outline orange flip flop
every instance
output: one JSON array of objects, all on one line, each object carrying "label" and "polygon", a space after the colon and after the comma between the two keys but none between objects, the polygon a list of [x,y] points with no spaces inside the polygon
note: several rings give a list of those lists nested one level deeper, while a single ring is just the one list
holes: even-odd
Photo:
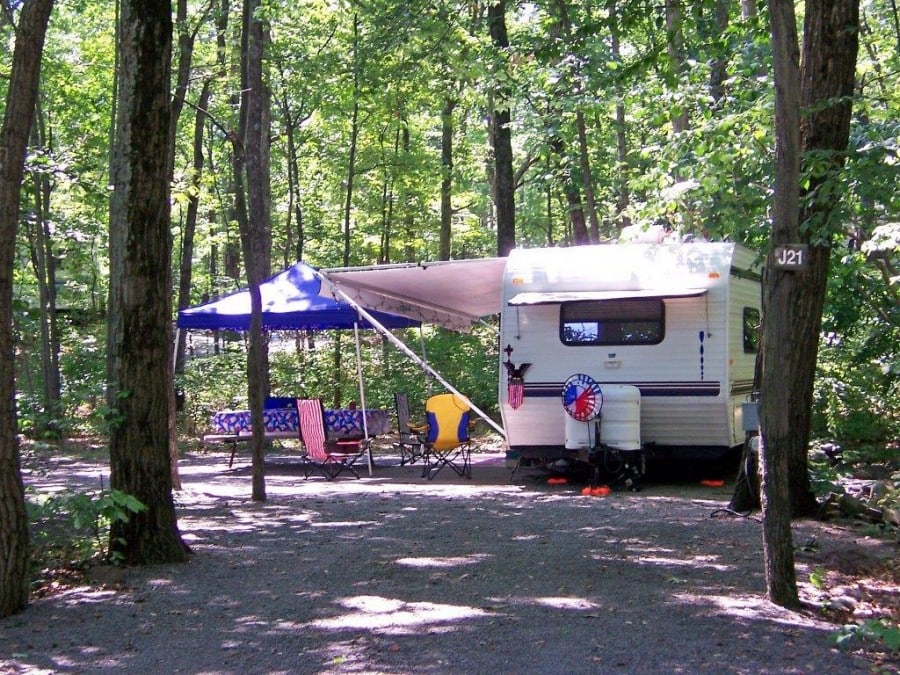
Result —
[{"label": "orange flip flop", "polygon": [[721,487],[725,485],[725,481],[720,479],[705,479],[700,481],[700,485],[708,487]]}]

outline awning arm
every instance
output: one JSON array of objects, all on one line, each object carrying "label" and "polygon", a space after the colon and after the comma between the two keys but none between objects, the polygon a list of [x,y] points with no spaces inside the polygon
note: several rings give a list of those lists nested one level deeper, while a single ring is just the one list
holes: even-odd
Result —
[{"label": "awning arm", "polygon": [[477,414],[506,439],[506,434],[502,427],[495,422],[492,418],[474,404],[470,399],[455,388],[438,372],[418,356],[379,322],[366,310],[357,303],[325,274],[316,269],[315,274],[324,282],[328,284],[332,292],[350,305],[375,328],[384,335],[407,356],[437,379],[447,390],[461,398]]}]

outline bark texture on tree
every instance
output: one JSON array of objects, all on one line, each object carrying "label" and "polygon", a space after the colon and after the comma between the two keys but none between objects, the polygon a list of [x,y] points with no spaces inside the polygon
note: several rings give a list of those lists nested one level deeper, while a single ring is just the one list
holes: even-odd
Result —
[{"label": "bark texture on tree", "polygon": [[19,203],[27,144],[34,118],[44,40],[53,4],[53,0],[30,0],[22,8],[17,29],[2,130],[0,134],[0,618],[16,613],[27,607],[29,583],[29,525],[26,513],[18,443],[15,397],[14,346],[12,326],[12,300],[16,234],[19,217]]},{"label": "bark texture on tree", "polygon": [[243,179],[246,191],[247,216],[241,230],[241,239],[251,301],[251,319],[248,340],[248,401],[251,415],[252,435],[250,446],[252,457],[252,496],[255,501],[266,501],[264,466],[265,431],[263,416],[264,401],[268,391],[268,340],[262,329],[262,308],[260,285],[270,272],[271,240],[269,174],[269,143],[271,103],[263,72],[263,59],[268,37],[266,26],[258,17],[259,0],[244,0],[242,46],[243,50],[241,112],[241,141],[244,154]]},{"label": "bark texture on tree", "polygon": [[817,0],[806,3],[800,88],[800,139],[803,161],[803,173],[810,178],[800,198],[799,241],[810,244],[808,268],[803,274],[802,284],[793,298],[796,309],[795,331],[799,337],[797,370],[790,372],[793,430],[788,456],[792,512],[794,516],[815,515],[818,505],[810,485],[808,470],[808,446],[811,424],[813,390],[823,310],[834,234],[841,230],[841,224],[833,222],[842,194],[841,190],[828,190],[829,184],[836,180],[844,164],[848,145],[859,40],[859,0]]},{"label": "bark texture on tree", "polygon": [[110,550],[121,555],[127,565],[183,561],[189,552],[178,531],[173,499],[169,442],[169,398],[173,383],[169,343],[171,312],[171,250],[169,176],[170,71],[172,24],[170,0],[124,0],[121,4],[116,142],[111,170],[114,190],[110,206],[110,248],[111,252],[109,380],[111,487],[137,497],[148,509],[124,522],[113,522],[110,534]]},{"label": "bark texture on tree", "polygon": [[440,220],[439,251],[438,260],[449,260],[451,252],[452,220],[453,154],[453,114],[457,104],[456,96],[445,96],[442,109],[441,118],[442,125],[441,156]]},{"label": "bark texture on tree", "polygon": [[[506,256],[515,246],[515,183],[510,122],[510,110],[508,106],[497,103],[491,117],[491,132],[494,155],[495,204],[497,217],[498,256]],[[509,47],[506,23],[506,4],[505,0],[490,3],[488,10],[488,25],[493,47],[504,60]],[[500,84],[498,94],[493,99],[498,102],[506,100],[502,93],[505,86]]]},{"label": "bark texture on tree", "polygon": [[760,474],[763,521],[763,541],[767,592],[771,601],[784,607],[796,607],[799,603],[794,568],[788,485],[788,452],[794,431],[793,426],[790,374],[794,371],[798,359],[795,326],[797,308],[793,301],[797,284],[796,274],[775,269],[773,251],[776,246],[798,241],[798,216],[800,151],[799,134],[799,51],[794,6],[792,0],[769,0],[775,73],[775,192],[772,216],[771,246],[763,279],[763,319],[760,415]]}]

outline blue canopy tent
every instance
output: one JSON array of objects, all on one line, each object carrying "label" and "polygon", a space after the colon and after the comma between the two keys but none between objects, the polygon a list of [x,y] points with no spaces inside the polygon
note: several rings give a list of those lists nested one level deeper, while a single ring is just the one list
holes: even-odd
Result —
[{"label": "blue canopy tent", "polygon": [[[357,364],[364,431],[368,438],[365,420],[365,401],[359,347],[358,329],[376,327],[352,305],[321,294],[321,282],[316,270],[302,261],[260,283],[262,305],[262,325],[264,330],[312,330],[353,329],[355,333]],[[178,311],[177,329],[200,330],[249,330],[251,318],[251,303],[249,290],[234,292],[215,300]],[[421,321],[388,313],[373,310],[367,314],[379,325],[388,328],[420,327]],[[370,474],[372,465],[369,454]]]},{"label": "blue canopy tent", "polygon": [[[366,328],[375,328],[349,304],[321,294],[321,282],[314,269],[302,261],[259,284],[262,301],[262,322],[264,330],[290,330],[305,329],[316,330]],[[185,329],[228,329],[241,331],[249,329],[251,311],[249,290],[242,290],[194,307],[178,311],[177,327]],[[379,323],[388,328],[418,327],[422,322],[405,317],[372,310],[371,314]]]}]

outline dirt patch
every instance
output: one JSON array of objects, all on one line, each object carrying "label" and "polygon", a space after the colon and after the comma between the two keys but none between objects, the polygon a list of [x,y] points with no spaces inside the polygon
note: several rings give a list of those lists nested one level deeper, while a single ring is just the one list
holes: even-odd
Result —
[{"label": "dirt patch", "polygon": [[[317,476],[305,480],[291,453],[272,457],[267,473],[268,502],[252,503],[245,457],[229,471],[227,454],[189,454],[180,465],[185,489],[176,494],[180,530],[195,552],[187,564],[95,572],[91,581],[35,600],[26,612],[0,621],[0,671],[18,673],[93,672],[97,671],[221,673],[451,673],[496,671],[514,673],[679,672],[706,673],[859,673],[897,668],[897,659],[864,642],[839,651],[833,639],[841,621],[878,605],[881,615],[896,610],[896,543],[868,536],[857,527],[801,520],[793,525],[801,590],[809,606],[819,608],[840,589],[870,577],[887,594],[872,602],[874,586],[865,586],[851,615],[816,611],[789,612],[765,601],[760,522],[721,514],[731,495],[731,486],[705,487],[690,481],[647,483],[640,492],[614,490],[608,497],[582,496],[580,484],[547,485],[545,475],[518,472],[513,481],[499,454],[476,456],[472,481],[446,474],[424,481],[418,466],[396,466],[395,458],[381,457],[373,474],[327,482]],[[40,488],[95,487],[105,479],[103,463],[71,460],[26,469],[26,483]],[[822,588],[805,581],[821,567]]]}]

